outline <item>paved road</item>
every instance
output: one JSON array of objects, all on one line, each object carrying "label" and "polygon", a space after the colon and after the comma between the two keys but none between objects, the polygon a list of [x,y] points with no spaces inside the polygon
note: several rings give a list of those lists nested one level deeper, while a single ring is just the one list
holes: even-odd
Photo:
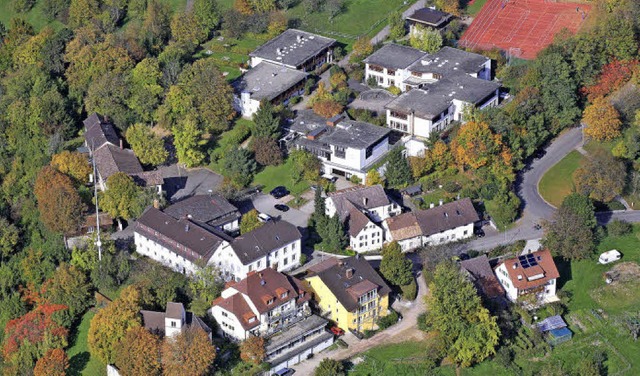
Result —
[{"label": "paved road", "polygon": [[402,314],[402,321],[368,339],[358,340],[352,339],[350,333],[347,334],[345,340],[350,346],[346,349],[338,348],[334,350],[317,354],[312,358],[292,367],[296,370],[296,374],[305,375],[312,375],[315,368],[320,363],[322,359],[329,358],[339,360],[343,360],[383,344],[390,344],[424,339],[425,333],[416,329],[418,316],[426,310],[425,298],[428,289],[422,276],[417,276],[418,291],[417,298],[410,303],[398,301],[394,302],[393,308]]},{"label": "paved road", "polygon": [[255,209],[262,213],[265,213],[274,218],[279,218],[289,222],[300,228],[305,228],[307,227],[310,214],[297,209],[291,208],[286,212],[281,212],[274,208],[274,204],[283,203],[287,202],[287,197],[278,200],[267,194],[260,194],[253,197],[252,203]]}]

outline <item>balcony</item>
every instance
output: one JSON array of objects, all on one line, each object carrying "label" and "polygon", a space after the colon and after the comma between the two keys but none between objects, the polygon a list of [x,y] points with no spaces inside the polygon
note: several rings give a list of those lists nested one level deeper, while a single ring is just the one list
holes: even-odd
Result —
[{"label": "balcony", "polygon": [[268,329],[262,333],[264,336],[268,336],[283,330],[299,322],[312,315],[311,310],[307,308],[298,308],[290,310],[274,315],[273,315],[267,319]]}]

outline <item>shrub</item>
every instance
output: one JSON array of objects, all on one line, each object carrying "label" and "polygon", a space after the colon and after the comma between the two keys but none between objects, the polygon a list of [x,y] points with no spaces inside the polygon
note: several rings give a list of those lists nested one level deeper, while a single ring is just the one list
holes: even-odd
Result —
[{"label": "shrub", "polygon": [[469,250],[467,253],[467,254],[470,258],[474,258],[479,256],[480,254],[480,252],[475,250]]},{"label": "shrub", "polygon": [[313,78],[309,78],[305,83],[304,88],[304,95],[310,95],[313,90],[315,84],[315,80]]},{"label": "shrub", "polygon": [[[384,330],[395,324],[398,320],[399,316],[398,315],[395,311],[391,310],[391,312],[386,316],[380,317],[377,322],[378,327],[379,326],[380,330]],[[365,334],[366,336],[366,331]]]},{"label": "shrub", "polygon": [[300,266],[305,265],[308,260],[308,258],[306,254],[302,253],[300,257],[299,263],[300,261]]},{"label": "shrub", "polygon": [[610,236],[621,236],[626,235],[632,232],[633,228],[631,223],[621,220],[615,220],[611,221],[607,226],[607,230]]},{"label": "shrub", "polygon": [[299,96],[295,96],[289,99],[289,103],[290,105],[294,105],[300,102],[302,98]]},{"label": "shrub", "polygon": [[453,181],[447,181],[442,184],[442,188],[447,192],[450,193],[454,193],[459,191],[460,189],[460,187],[457,182]]},{"label": "shrub", "polygon": [[401,89],[393,85],[389,87],[388,90],[390,93],[397,96],[401,94],[402,93]]},{"label": "shrub", "polygon": [[409,300],[413,300],[416,298],[417,294],[417,284],[415,280],[416,279],[412,279],[410,283],[407,285],[401,286],[402,294],[403,299]]},{"label": "shrub", "polygon": [[424,332],[429,332],[431,328],[430,327],[427,323],[426,316],[427,318],[427,314],[426,312],[420,314],[417,319],[417,325],[418,329]]},{"label": "shrub", "polygon": [[362,180],[356,175],[352,175],[349,180],[354,184],[361,184]]},{"label": "shrub", "polygon": [[371,76],[367,80],[367,85],[373,88],[377,87],[378,86],[378,82],[377,82],[376,78]]}]

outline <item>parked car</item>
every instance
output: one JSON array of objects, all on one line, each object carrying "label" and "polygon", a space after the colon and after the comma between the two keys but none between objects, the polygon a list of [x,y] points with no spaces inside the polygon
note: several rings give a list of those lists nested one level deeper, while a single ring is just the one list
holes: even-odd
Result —
[{"label": "parked car", "polygon": [[274,205],[274,208],[278,210],[283,212],[287,212],[289,209],[290,208],[286,205],[282,204],[278,204]]},{"label": "parked car", "polygon": [[316,191],[320,190],[321,188],[320,186],[316,185],[311,185],[310,188],[311,190]]},{"label": "parked car", "polygon": [[272,375],[273,376],[289,376],[294,374],[295,372],[296,371],[290,368],[284,368],[280,370],[279,370]]},{"label": "parked car", "polygon": [[268,214],[264,213],[259,213],[258,216],[258,220],[262,222],[266,222],[271,220],[272,218]]},{"label": "parked car", "polygon": [[336,326],[334,326],[330,328],[330,330],[333,334],[337,336],[341,336],[345,334],[344,330]]},{"label": "parked car", "polygon": [[480,228],[479,228],[474,231],[475,235],[479,238],[481,238],[485,236],[485,231]]},{"label": "parked car", "polygon": [[338,179],[338,177],[330,175],[324,175],[323,178],[333,183],[335,183]]},{"label": "parked car", "polygon": [[289,194],[290,192],[283,186],[278,186],[271,190],[270,194],[275,198],[278,199],[283,197]]}]

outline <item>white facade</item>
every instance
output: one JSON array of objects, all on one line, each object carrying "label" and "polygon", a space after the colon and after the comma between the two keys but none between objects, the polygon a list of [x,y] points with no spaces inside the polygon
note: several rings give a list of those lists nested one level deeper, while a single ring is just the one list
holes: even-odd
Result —
[{"label": "white facade", "polygon": [[372,222],[370,222],[354,237],[350,235],[350,245],[352,250],[359,253],[373,251],[381,249],[384,241],[384,230],[380,227]]},{"label": "white facade", "polygon": [[244,92],[239,95],[234,95],[234,106],[237,111],[241,113],[242,117],[249,119],[251,119],[258,110],[260,106],[260,101],[252,98],[250,92]]},{"label": "white facade", "polygon": [[251,262],[246,264],[242,263],[232,246],[221,248],[215,251],[211,258],[210,263],[217,266],[223,273],[224,276],[230,279],[238,281],[246,278],[248,273],[252,271],[259,271],[270,267],[280,272],[288,271],[299,266],[301,251],[301,239],[298,239],[277,249],[272,250],[266,255]]},{"label": "white facade", "polygon": [[[519,290],[513,283],[510,278],[507,269],[506,263],[503,263],[494,270],[498,280],[504,289],[509,300],[513,302],[517,301],[518,297],[524,294],[524,292]],[[543,302],[557,300],[556,293],[556,279],[551,279],[546,282],[541,290],[536,292],[538,299]]]},{"label": "white facade", "polygon": [[[136,231],[134,234],[134,242],[136,246],[136,252],[148,257],[180,273],[189,274],[193,274],[197,271],[198,267],[195,263],[165,247],[161,244],[153,240],[148,238]],[[216,252],[223,252],[228,249],[230,249],[230,243],[223,241]],[[213,263],[211,258],[209,264]]]},{"label": "white facade", "polygon": [[404,90],[402,87],[403,86],[402,82],[409,76],[408,70],[404,69],[400,69],[394,70],[368,64],[370,63],[365,63],[365,83],[371,78],[375,79],[379,87],[388,88],[392,86],[395,86]]},{"label": "white facade", "polygon": [[[390,217],[400,214],[402,210],[401,206],[389,199],[390,204],[381,206],[367,209],[365,214],[374,222],[379,223]],[[325,201],[325,214],[330,217],[332,217],[336,214],[337,210],[335,205],[334,198],[330,196]],[[363,206],[367,206],[364,201],[361,203],[357,203]],[[364,196],[363,199],[367,199]]]},{"label": "white facade", "polygon": [[329,159],[319,156],[318,157],[322,164],[322,173],[330,175],[341,175],[348,179],[352,176],[357,176],[364,185],[366,182],[366,172],[367,167],[380,158],[389,151],[389,142],[387,137],[381,142],[375,146],[368,156],[367,150],[348,147],[343,147],[335,145],[330,145],[331,153]]},{"label": "white facade", "polygon": [[223,336],[227,338],[231,338],[238,341],[245,341],[249,336],[253,335],[251,330],[245,330],[238,318],[231,312],[219,306],[213,306],[209,311],[211,315],[216,321]]},{"label": "white facade", "polygon": [[183,327],[186,323],[186,312],[182,309],[182,318],[178,319],[167,317],[165,317],[165,335],[168,337],[172,337],[177,335],[181,333]]},{"label": "white facade", "polygon": [[383,222],[383,226],[385,230],[385,241],[388,242],[397,241],[404,252],[408,252],[424,246],[445,244],[473,237],[474,223],[471,223],[428,236],[420,235],[414,237],[402,239],[394,239],[392,233],[389,229],[386,222]]}]

